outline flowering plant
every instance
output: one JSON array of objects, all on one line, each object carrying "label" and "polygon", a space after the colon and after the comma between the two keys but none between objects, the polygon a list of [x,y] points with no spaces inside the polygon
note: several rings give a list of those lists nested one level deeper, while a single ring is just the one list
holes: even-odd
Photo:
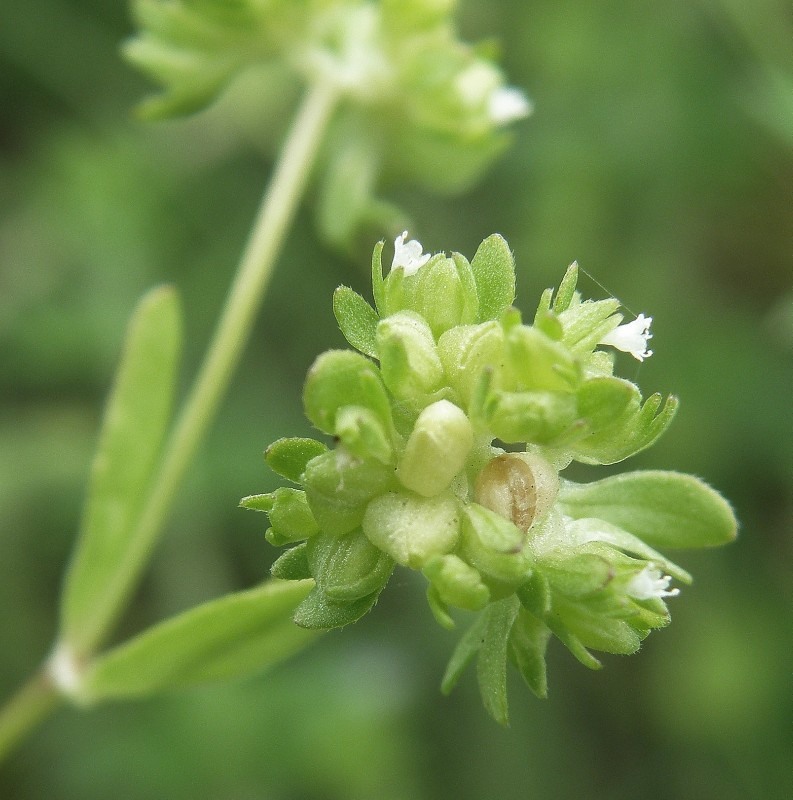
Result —
[{"label": "flowering plant", "polygon": [[477,673],[485,706],[498,721],[507,722],[505,670],[510,659],[537,696],[546,695],[545,649],[553,634],[587,667],[602,666],[591,650],[627,654],[635,652],[649,632],[670,622],[666,599],[680,593],[670,582],[691,583],[690,575],[655,549],[715,546],[733,540],[737,526],[729,505],[700,479],[674,472],[641,470],[578,485],[559,474],[572,462],[613,465],[650,446],[672,422],[678,401],[655,394],[644,400],[633,382],[614,376],[614,347],[640,360],[649,357],[650,319],[642,315],[625,324],[617,299],[583,300],[576,290],[578,267],[571,264],[556,291],[544,291],[532,323],[524,324],[514,306],[515,274],[512,252],[499,234],[484,240],[471,262],[458,253],[429,255],[404,233],[395,240],[392,268],[383,278],[381,241],[372,258],[374,308],[350,288],[338,287],[332,305],[342,333],[358,352],[334,349],[319,356],[307,375],[303,398],[306,415],[315,427],[335,440],[333,449],[317,439],[282,438],[266,449],[266,462],[280,475],[301,486],[244,498],[241,505],[270,515],[269,542],[290,547],[271,567],[276,579],[315,581],[314,587],[297,608],[293,620],[306,629],[330,629],[356,621],[373,607],[397,565],[421,571],[428,582],[427,599],[438,623],[453,628],[452,608],[479,612],[451,659],[442,687],[450,691],[468,662],[478,653]]}]

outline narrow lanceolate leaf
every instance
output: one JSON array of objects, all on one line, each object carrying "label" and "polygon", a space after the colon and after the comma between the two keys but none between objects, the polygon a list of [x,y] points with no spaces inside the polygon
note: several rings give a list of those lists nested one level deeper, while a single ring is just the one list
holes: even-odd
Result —
[{"label": "narrow lanceolate leaf", "polygon": [[125,563],[134,547],[132,532],[157,464],[163,437],[168,425],[178,366],[181,337],[181,323],[177,295],[171,287],[154,289],[140,301],[129,325],[124,352],[107,405],[102,429],[92,469],[79,537],[66,577],[61,610],[61,637],[78,653],[89,651],[104,632],[107,609],[126,573]]},{"label": "narrow lanceolate leaf", "polygon": [[456,684],[467,666],[482,646],[489,619],[487,609],[477,616],[475,620],[458,642],[447,666],[441,685],[441,691],[445,694],[449,694]]},{"label": "narrow lanceolate leaf", "polygon": [[577,519],[591,517],[606,521],[636,536],[653,547],[666,548],[681,548],[718,546],[732,541],[737,533],[737,522],[730,506],[721,495],[696,477],[675,472],[659,471],[645,471],[621,474],[588,484],[565,483],[559,498],[565,514]]},{"label": "narrow lanceolate leaf", "polygon": [[520,606],[516,597],[512,596],[491,604],[486,610],[488,621],[477,662],[477,677],[484,706],[494,719],[502,725],[508,725],[508,709],[506,675],[507,651],[510,632],[515,621]]},{"label": "narrow lanceolate leaf", "polygon": [[313,641],[312,634],[295,626],[291,619],[295,608],[311,590],[314,581],[307,580],[298,582],[269,581],[253,589],[232,594],[196,607],[158,625],[102,656],[87,673],[81,688],[81,698],[89,703],[104,699],[147,695],[215,680],[241,676],[283,660]]},{"label": "narrow lanceolate leaf", "polygon": [[376,332],[379,316],[371,306],[358,293],[346,286],[339,286],[335,291],[333,297],[333,311],[341,331],[349,343],[362,353],[373,358],[377,358]]},{"label": "narrow lanceolate leaf", "polygon": [[515,278],[514,257],[505,239],[498,234],[493,234],[481,243],[471,263],[471,267],[475,280],[479,302],[478,316],[480,322],[498,318],[505,309],[511,305],[515,298]]}]

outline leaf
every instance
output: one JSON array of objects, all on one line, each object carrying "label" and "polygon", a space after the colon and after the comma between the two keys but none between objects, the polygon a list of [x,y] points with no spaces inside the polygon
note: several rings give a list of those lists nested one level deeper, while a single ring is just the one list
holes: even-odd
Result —
[{"label": "leaf", "polygon": [[280,475],[295,483],[300,483],[307,464],[311,459],[328,451],[327,446],[321,442],[310,438],[282,438],[271,444],[266,450],[264,455],[268,466]]},{"label": "leaf", "polygon": [[457,683],[464,670],[482,646],[488,622],[488,612],[486,610],[479,614],[465,633],[460,639],[448,663],[441,685],[441,691],[448,695]]},{"label": "leaf", "polygon": [[480,322],[498,318],[504,310],[512,304],[515,298],[515,274],[514,257],[505,239],[500,234],[493,234],[481,243],[471,263],[479,300],[479,310],[478,317]]},{"label": "leaf", "polygon": [[547,697],[547,679],[545,655],[551,632],[545,624],[526,611],[521,609],[511,630],[509,644],[509,653],[510,657],[531,690],[537,697],[543,699]]},{"label": "leaf", "polygon": [[307,554],[308,547],[307,543],[303,542],[287,550],[272,564],[270,572],[274,578],[285,580],[302,580],[312,577]]},{"label": "leaf", "polygon": [[380,314],[385,314],[385,301],[384,278],[382,268],[382,253],[385,242],[381,240],[374,246],[372,257],[372,281],[373,295],[375,302],[375,306]]},{"label": "leaf", "polygon": [[325,630],[343,627],[356,621],[370,611],[376,603],[379,595],[379,590],[369,595],[350,602],[337,602],[330,599],[318,588],[314,588],[311,592],[300,604],[296,610],[293,618],[295,623],[300,627],[313,630]]},{"label": "leaf", "polygon": [[578,278],[578,264],[575,260],[568,268],[560,283],[556,296],[553,301],[553,309],[554,313],[559,314],[567,310],[570,306],[574,296]]},{"label": "leaf", "polygon": [[669,396],[658,414],[662,398],[658,393],[651,395],[642,405],[640,395],[637,388],[630,398],[623,412],[609,424],[576,443],[573,449],[574,458],[582,463],[597,464],[612,464],[623,460],[651,446],[667,429],[676,413],[679,403],[675,396]]},{"label": "leaf", "polygon": [[373,358],[377,358],[376,333],[379,316],[364,298],[349,287],[339,286],[335,291],[333,297],[333,310],[338,324],[347,341],[354,347],[362,353]]},{"label": "leaf", "polygon": [[510,633],[520,607],[517,599],[514,595],[491,604],[486,610],[488,619],[484,637],[477,661],[477,677],[481,695],[485,708],[496,721],[504,726],[508,724],[508,708],[506,679],[507,651]]},{"label": "leaf", "polygon": [[718,546],[732,541],[737,536],[737,522],[730,506],[717,492],[696,477],[675,472],[659,471],[645,471],[621,474],[588,484],[564,483],[559,497],[565,514],[574,518],[595,517],[613,524],[633,534],[651,546],[681,548]]},{"label": "leaf", "polygon": [[201,605],[163,622],[100,657],[86,675],[81,689],[85,701],[92,702],[103,699],[146,695],[214,680],[240,676],[283,660],[309,644],[314,637],[292,624],[291,616],[296,606],[312,588],[312,581],[292,582],[268,581],[253,589],[228,595]]},{"label": "leaf", "polygon": [[106,408],[97,450],[94,458],[79,536],[66,576],[61,609],[61,635],[77,653],[89,652],[101,637],[116,609],[118,597],[123,594],[138,544],[132,536],[157,463],[163,438],[169,421],[178,365],[181,340],[181,319],[176,292],[171,287],[160,287],[148,293],[140,302],[130,322],[120,364]]}]

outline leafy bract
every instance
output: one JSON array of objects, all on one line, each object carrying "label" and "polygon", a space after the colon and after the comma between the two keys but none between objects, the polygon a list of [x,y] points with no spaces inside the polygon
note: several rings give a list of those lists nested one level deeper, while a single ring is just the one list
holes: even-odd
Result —
[{"label": "leafy bract", "polygon": [[181,322],[177,295],[171,287],[153,289],[141,300],[130,322],[121,361],[107,405],[97,450],[93,463],[78,541],[66,577],[61,610],[61,636],[77,654],[89,652],[98,642],[116,611],[117,602],[127,589],[127,579],[134,568],[139,544],[134,535],[135,527],[156,467],[162,442],[169,420],[178,367],[181,338]]},{"label": "leafy bract", "polygon": [[253,589],[228,595],[196,607],[160,624],[100,657],[88,671],[81,686],[80,698],[87,702],[113,698],[147,695],[218,679],[237,677],[278,662],[304,647],[311,640],[311,634],[296,627],[291,619],[295,608],[311,590],[314,582],[308,580],[297,582],[270,581]]},{"label": "leafy bract", "polygon": [[588,484],[563,483],[560,499],[565,514],[576,519],[594,517],[608,522],[633,534],[653,547],[691,548],[723,545],[733,540],[737,533],[737,522],[730,506],[722,496],[702,481],[694,476],[669,471],[637,471],[614,476]]}]

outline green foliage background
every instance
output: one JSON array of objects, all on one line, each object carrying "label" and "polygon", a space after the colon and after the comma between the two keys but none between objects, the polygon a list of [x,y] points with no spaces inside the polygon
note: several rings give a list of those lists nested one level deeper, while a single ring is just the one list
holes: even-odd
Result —
[{"label": "green foliage background", "polygon": [[[467,38],[498,37],[511,81],[526,88],[537,106],[535,117],[517,126],[514,145],[481,184],[461,197],[437,199],[402,187],[395,196],[416,220],[410,230],[429,250],[456,249],[470,256],[485,235],[500,231],[517,254],[520,305],[528,312],[573,258],[632,309],[654,315],[654,357],[640,368],[643,391],[672,391],[682,396],[682,409],[666,438],[631,464],[699,474],[733,500],[742,527],[736,544],[717,552],[684,554],[696,584],[671,603],[674,623],[631,659],[607,657],[603,673],[588,673],[558,646],[549,656],[550,699],[538,702],[514,680],[511,730],[498,729],[482,709],[471,674],[448,699],[437,688],[455,637],[434,625],[418,582],[404,573],[393,579],[374,613],[352,628],[330,634],[285,666],[249,680],[80,713],[65,710],[49,721],[0,769],[0,797],[19,798],[392,798],[635,798],[655,791],[674,798],[783,798],[793,796],[793,590],[793,413],[793,263],[793,55],[790,10],[782,0],[678,0],[652,5],[629,0],[559,3],[548,0],[462,0],[461,26]],[[251,102],[239,86],[218,107],[183,122],[148,125],[135,122],[128,111],[149,87],[118,58],[117,45],[131,30],[126,3],[90,0],[4,0],[0,15],[0,697],[5,697],[45,655],[54,633],[59,585],[78,520],[89,460],[127,316],[141,292],[158,281],[178,284],[186,311],[187,381],[202,353],[295,98],[262,96]],[[120,632],[119,638],[201,600],[260,581],[277,553],[264,542],[261,517],[236,509],[240,496],[276,488],[260,452],[279,435],[308,435],[299,400],[304,373],[318,351],[344,343],[331,315],[331,291],[341,282],[365,291],[371,240],[350,256],[333,252],[318,239],[309,201],[291,234],[246,358],[172,517],[169,532]],[[582,289],[601,297],[603,289],[584,279]]]}]

